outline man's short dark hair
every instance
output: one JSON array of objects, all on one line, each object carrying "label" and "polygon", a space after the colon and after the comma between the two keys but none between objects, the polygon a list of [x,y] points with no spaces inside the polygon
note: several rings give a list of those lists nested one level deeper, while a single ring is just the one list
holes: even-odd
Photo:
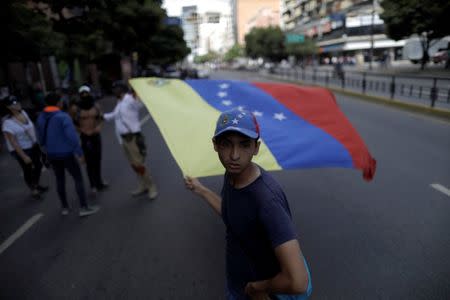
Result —
[{"label": "man's short dark hair", "polygon": [[46,105],[51,106],[56,106],[61,99],[60,95],[56,94],[58,93],[51,92],[50,93],[46,95],[45,100]]},{"label": "man's short dark hair", "polygon": [[118,81],[113,82],[112,87],[113,90],[115,90],[117,89],[124,93],[128,92],[129,89],[127,83],[125,81],[121,80],[116,80]]}]

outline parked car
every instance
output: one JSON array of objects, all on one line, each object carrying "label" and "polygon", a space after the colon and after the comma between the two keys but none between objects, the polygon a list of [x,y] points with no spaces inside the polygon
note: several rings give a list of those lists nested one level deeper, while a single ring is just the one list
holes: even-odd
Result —
[{"label": "parked car", "polygon": [[210,74],[209,70],[205,68],[200,68],[198,69],[197,70],[198,78],[209,78]]},{"label": "parked car", "polygon": [[182,72],[178,68],[173,65],[169,65],[164,69],[162,73],[162,77],[167,78],[178,78],[178,79],[182,77]]},{"label": "parked car", "polygon": [[160,66],[154,65],[149,65],[143,70],[141,75],[144,77],[161,77],[162,75],[162,69]]},{"label": "parked car", "polygon": [[432,55],[431,60],[436,64],[440,63],[444,63],[446,62],[448,58],[448,54],[447,49],[439,49],[436,53]]}]

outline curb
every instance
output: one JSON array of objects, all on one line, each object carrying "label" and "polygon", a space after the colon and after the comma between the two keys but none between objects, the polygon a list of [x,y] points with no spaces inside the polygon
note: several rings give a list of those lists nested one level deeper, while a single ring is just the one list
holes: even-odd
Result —
[{"label": "curb", "polygon": [[[405,110],[439,118],[440,119],[450,122],[450,110],[429,107],[418,104],[414,104],[391,99],[385,97],[369,95],[351,91],[339,88],[325,86],[316,84],[306,83],[302,81],[295,81],[283,78],[275,78],[278,80],[295,84],[300,85],[316,86],[328,89],[334,92],[346,95],[358,97],[364,101],[366,101],[383,105]],[[262,76],[274,79],[273,77],[263,74]]]}]

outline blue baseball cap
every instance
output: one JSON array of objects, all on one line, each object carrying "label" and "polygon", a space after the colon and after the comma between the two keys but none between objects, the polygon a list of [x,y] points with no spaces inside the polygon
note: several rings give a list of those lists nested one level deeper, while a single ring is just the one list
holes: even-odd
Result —
[{"label": "blue baseball cap", "polygon": [[223,133],[231,131],[238,132],[244,135],[253,139],[259,138],[260,133],[259,126],[255,117],[251,112],[241,109],[236,108],[228,111],[222,112],[217,122],[214,137],[215,138]]}]

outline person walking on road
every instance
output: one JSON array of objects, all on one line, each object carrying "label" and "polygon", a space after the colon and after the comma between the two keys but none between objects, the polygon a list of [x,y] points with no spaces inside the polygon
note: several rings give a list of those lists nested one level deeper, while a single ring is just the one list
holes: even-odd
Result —
[{"label": "person walking on road", "polygon": [[260,144],[258,140],[260,136],[259,127],[255,117],[248,111],[234,109],[221,114],[217,122],[212,144],[225,170],[224,181],[220,196],[205,186],[196,178],[185,176],[185,184],[187,188],[204,199],[223,220],[226,227],[226,250],[227,300],[254,299],[305,299],[310,295],[312,288],[309,271],[298,242],[294,227],[288,202],[281,187],[266,171],[252,161],[253,156],[258,154]]},{"label": "person walking on road", "polygon": [[11,95],[1,102],[7,108],[8,112],[7,116],[4,119],[2,126],[2,131],[5,137],[7,148],[11,154],[18,162],[22,169],[24,179],[31,192],[32,198],[40,198],[41,193],[48,191],[48,187],[39,184],[43,165],[41,161],[42,154],[37,140],[35,128],[27,113],[22,109],[21,105],[16,97]]},{"label": "person walking on road", "polygon": [[45,99],[46,106],[38,118],[37,123],[39,140],[46,151],[55,176],[57,186],[57,190],[62,206],[62,215],[68,215],[70,207],[66,197],[65,180],[65,171],[67,170],[74,180],[75,185],[80,204],[79,216],[82,217],[94,214],[99,210],[99,206],[89,206],[87,200],[81,170],[78,161],[84,162],[83,152],[74,126],[72,120],[69,115],[61,110],[62,104],[60,96],[54,93],[49,93]]},{"label": "person walking on road", "polygon": [[82,148],[86,162],[86,167],[91,189],[92,196],[96,194],[98,190],[100,191],[108,187],[107,183],[103,181],[101,173],[102,147],[101,137],[102,113],[100,108],[90,93],[90,88],[86,86],[82,86],[79,90],[80,99],[77,103],[76,110],[74,118],[74,122],[80,134]]},{"label": "person walking on road", "polygon": [[113,91],[118,101],[116,107],[112,112],[104,114],[103,118],[108,121],[113,120],[115,121],[116,132],[120,135],[122,142],[122,146],[126,156],[131,166],[138,176],[140,184],[138,188],[131,193],[134,197],[146,193],[150,199],[155,199],[158,195],[157,187],[153,180],[149,170],[145,165],[146,152],[146,147],[144,137],[141,131],[141,126],[139,118],[139,112],[144,106],[138,97],[133,97],[132,93],[128,93],[128,87],[126,83],[122,81],[116,81],[113,85]]}]

